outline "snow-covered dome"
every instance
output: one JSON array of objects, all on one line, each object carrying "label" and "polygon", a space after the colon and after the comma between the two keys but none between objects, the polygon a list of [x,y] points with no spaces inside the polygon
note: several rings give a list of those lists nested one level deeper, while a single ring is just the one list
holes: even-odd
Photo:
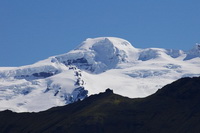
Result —
[{"label": "snow-covered dome", "polygon": [[[117,47],[115,48],[122,50],[127,51],[128,47],[130,49],[134,49],[135,51],[135,48],[126,40],[120,38],[112,37],[100,37],[98,38],[89,38],[87,39],[83,42],[81,44],[77,49],[81,50],[85,50],[94,49],[95,51],[95,46],[107,46],[109,48]],[[104,48],[103,50],[105,50]]]},{"label": "snow-covered dome", "polygon": [[55,57],[58,61],[63,63],[66,65],[75,65],[79,67],[80,69],[84,69],[93,73],[100,73],[106,70],[113,68],[115,68],[118,64],[126,62],[130,62],[138,59],[138,49],[134,48],[129,42],[123,39],[114,37],[100,37],[98,38],[89,38],[87,39],[79,45],[79,47],[74,50],[73,50],[66,54]]}]

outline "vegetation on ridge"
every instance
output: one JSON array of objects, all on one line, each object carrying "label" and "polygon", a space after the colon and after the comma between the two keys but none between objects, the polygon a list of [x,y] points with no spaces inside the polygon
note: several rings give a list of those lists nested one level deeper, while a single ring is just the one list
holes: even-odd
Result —
[{"label": "vegetation on ridge", "polygon": [[14,113],[10,111],[6,111],[0,112],[0,133],[11,133],[15,132],[26,133],[52,133],[56,132],[63,133],[69,132],[70,133],[109,133],[113,132],[118,133],[153,133],[157,132],[162,133],[186,133],[190,132],[197,133],[200,131],[199,121],[200,123],[200,77],[196,78],[184,78],[167,85],[149,97],[144,98],[132,99],[115,94],[110,90],[105,91],[107,92],[91,96],[82,101],[77,102],[66,106],[53,108],[43,112],[37,113]]}]

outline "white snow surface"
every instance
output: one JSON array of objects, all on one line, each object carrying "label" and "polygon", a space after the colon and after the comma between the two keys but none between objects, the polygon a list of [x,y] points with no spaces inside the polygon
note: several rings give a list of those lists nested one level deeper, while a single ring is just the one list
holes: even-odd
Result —
[{"label": "white snow surface", "polygon": [[65,105],[76,101],[81,100],[90,95],[105,91],[108,88],[112,89],[115,93],[132,98],[141,97],[145,97],[154,93],[160,88],[182,77],[189,77],[200,76],[200,45],[196,43],[195,47],[188,51],[177,50],[157,48],[138,49],[133,47],[129,42],[123,39],[112,37],[100,37],[98,38],[90,38],[83,42],[75,49],[65,54],[51,57],[45,60],[43,60],[31,65],[18,67],[0,67],[0,110],[4,110],[8,109],[17,112],[36,112],[43,111],[52,107]]},{"label": "white snow surface", "polygon": [[138,58],[139,49],[134,48],[129,42],[123,39],[111,37],[102,37],[93,39],[90,38],[88,39],[82,43],[79,47],[74,50],[73,50],[66,54],[54,57],[59,61],[67,65],[74,65],[80,68],[90,72],[98,74],[103,72],[109,69],[116,68],[116,66],[120,63],[126,63],[136,61]]}]

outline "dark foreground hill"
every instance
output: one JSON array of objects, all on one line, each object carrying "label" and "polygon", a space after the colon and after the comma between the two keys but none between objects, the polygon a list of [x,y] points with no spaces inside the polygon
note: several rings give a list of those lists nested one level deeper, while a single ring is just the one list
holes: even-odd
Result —
[{"label": "dark foreground hill", "polygon": [[91,96],[82,101],[77,102],[66,106],[54,108],[40,113],[14,113],[10,111],[6,111],[0,112],[0,133],[105,133],[175,133],[200,133],[200,77],[196,78],[184,78],[170,84],[157,91],[156,93],[146,98],[136,99],[132,99],[113,94],[111,90],[107,90],[106,92]]}]

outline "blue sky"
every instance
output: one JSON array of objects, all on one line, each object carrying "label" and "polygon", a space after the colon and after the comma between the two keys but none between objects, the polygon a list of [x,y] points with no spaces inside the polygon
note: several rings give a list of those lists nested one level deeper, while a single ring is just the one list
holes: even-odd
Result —
[{"label": "blue sky", "polygon": [[153,47],[179,49],[187,50],[192,48],[194,44],[200,42],[200,0],[118,0],[0,0],[0,66],[18,66],[31,64],[51,56],[65,53],[74,48],[87,38],[91,38],[105,36],[111,36],[123,38],[131,42],[134,47],[139,48],[146,48]]}]

